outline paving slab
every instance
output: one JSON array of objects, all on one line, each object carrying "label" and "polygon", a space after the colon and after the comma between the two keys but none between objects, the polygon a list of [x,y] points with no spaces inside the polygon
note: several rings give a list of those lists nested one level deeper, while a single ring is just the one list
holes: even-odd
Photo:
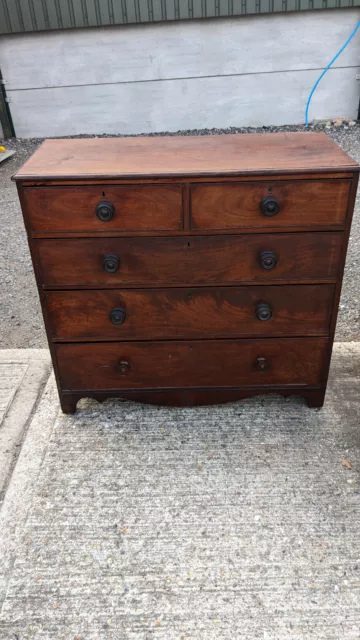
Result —
[{"label": "paving slab", "polygon": [[7,150],[4,152],[0,152],[0,163],[1,163],[13,156],[16,152],[13,150]]},{"label": "paving slab", "polygon": [[0,353],[0,505],[20,448],[28,422],[36,406],[37,400],[50,373],[51,366],[49,350],[45,349],[2,349]]},{"label": "paving slab", "polygon": [[28,363],[0,362],[0,426],[3,421],[18,389],[28,368]]},{"label": "paving slab", "polygon": [[157,407],[113,400],[101,404],[83,399],[75,416],[60,415],[54,379],[52,375],[29,428],[0,513],[0,555],[2,561],[0,587],[0,640],[232,640],[236,638],[278,640],[359,640],[360,609],[360,486],[360,342],[335,345],[327,398],[322,410],[309,409],[300,398],[261,397],[223,406],[191,408]]}]

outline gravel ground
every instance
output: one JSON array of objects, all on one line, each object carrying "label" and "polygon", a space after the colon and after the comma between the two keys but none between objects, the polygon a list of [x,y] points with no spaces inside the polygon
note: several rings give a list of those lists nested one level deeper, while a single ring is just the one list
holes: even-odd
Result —
[{"label": "gravel ground", "polygon": [[[3,142],[7,148],[16,150],[16,154],[7,161],[0,165],[0,189],[2,206],[0,210],[0,348],[41,348],[46,346],[46,338],[32,266],[15,185],[10,180],[11,176],[39,146],[41,139],[14,139]],[[360,251],[360,199],[358,195],[350,241],[339,313],[336,339],[340,341],[360,340],[360,262],[358,258]],[[356,160],[360,163],[360,124],[353,125],[329,126],[318,124],[312,129],[323,130]],[[303,125],[298,127],[268,127],[260,129],[249,128],[243,129],[234,128],[223,130],[216,129],[206,130],[180,131],[174,134],[164,132],[156,135],[215,135],[225,133],[242,133],[286,131],[301,131],[306,129]]]}]

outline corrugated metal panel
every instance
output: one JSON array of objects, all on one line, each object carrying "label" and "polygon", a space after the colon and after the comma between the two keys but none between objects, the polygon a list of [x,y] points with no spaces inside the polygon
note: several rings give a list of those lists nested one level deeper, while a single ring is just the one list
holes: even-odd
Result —
[{"label": "corrugated metal panel", "polygon": [[336,8],[346,8],[360,6],[360,0],[0,0],[0,33],[4,34],[68,28],[162,21],[238,15]]}]

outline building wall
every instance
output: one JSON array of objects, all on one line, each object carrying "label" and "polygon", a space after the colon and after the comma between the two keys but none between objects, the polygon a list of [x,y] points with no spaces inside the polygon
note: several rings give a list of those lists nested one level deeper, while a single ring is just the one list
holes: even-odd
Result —
[{"label": "building wall", "polygon": [[360,0],[120,0],[0,0],[0,34],[58,29],[62,29],[97,26],[179,20],[189,20],[203,18],[283,12],[324,10],[334,8],[348,8],[360,6]]},{"label": "building wall", "polygon": [[[360,18],[360,9],[326,11],[251,16],[206,20],[56,31],[2,36],[0,43],[0,62],[17,137],[43,137],[82,134],[131,134],[201,128],[295,124],[303,122],[306,100],[313,85],[322,70],[344,42]],[[311,104],[310,119],[319,119],[335,117],[356,118],[359,104],[359,32],[321,82]]]}]

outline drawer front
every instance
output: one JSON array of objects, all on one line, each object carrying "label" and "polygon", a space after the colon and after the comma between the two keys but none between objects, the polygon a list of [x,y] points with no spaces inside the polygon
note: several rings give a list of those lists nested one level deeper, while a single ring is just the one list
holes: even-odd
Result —
[{"label": "drawer front", "polygon": [[55,345],[60,375],[61,390],[75,390],[145,389],[185,387],[240,387],[281,385],[302,386],[316,386],[321,384],[326,357],[328,341],[324,338],[275,339],[175,342],[164,342],[59,344]]},{"label": "drawer front", "polygon": [[333,278],[337,277],[342,240],[342,232],[274,234],[257,234],[246,236],[189,236],[178,238],[119,238],[43,239],[34,241],[43,284],[56,286],[167,284],[187,283],[200,284],[227,282],[316,279]]},{"label": "drawer front", "polygon": [[141,185],[109,186],[54,187],[41,187],[27,188],[25,192],[32,230],[39,233],[44,232],[90,232],[165,230],[178,230],[182,228],[182,185]]},{"label": "drawer front", "polygon": [[120,340],[235,337],[246,335],[305,335],[328,334],[335,285],[295,285],[285,286],[190,288],[126,290],[76,291],[50,291],[46,293],[48,316],[53,339],[60,340]]},{"label": "drawer front", "polygon": [[347,210],[350,180],[300,180],[298,181],[282,181],[276,182],[197,184],[191,186],[191,228],[199,229],[257,228],[255,227],[273,228],[297,226],[324,226],[344,224]]}]

